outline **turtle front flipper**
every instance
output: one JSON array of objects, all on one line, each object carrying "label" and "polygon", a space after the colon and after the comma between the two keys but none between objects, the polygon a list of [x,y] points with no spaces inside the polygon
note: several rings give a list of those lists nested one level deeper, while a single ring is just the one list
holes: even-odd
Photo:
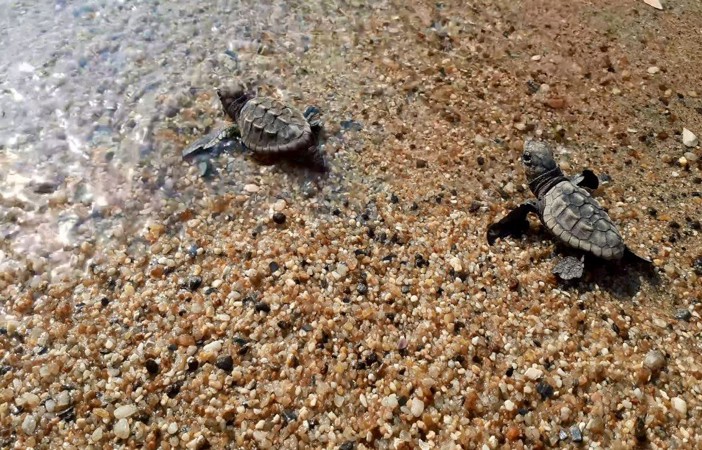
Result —
[{"label": "turtle front flipper", "polygon": [[196,140],[182,151],[182,155],[183,159],[190,159],[205,153],[217,154],[226,150],[231,146],[240,135],[238,126],[234,125],[230,125],[226,127],[218,129]]},{"label": "turtle front flipper", "polygon": [[306,108],[303,115],[309,124],[312,129],[319,128],[321,129],[323,127],[323,123],[321,117],[321,111],[318,107],[311,105]]},{"label": "turtle front flipper", "polygon": [[587,189],[591,191],[595,191],[599,186],[599,178],[592,170],[588,169],[584,169],[580,174],[570,177],[570,181],[574,184],[582,188]]},{"label": "turtle front flipper", "polygon": [[538,214],[538,207],[536,202],[532,200],[524,203],[520,205],[510,212],[498,222],[494,223],[488,227],[487,238],[489,245],[492,245],[498,238],[502,238],[510,235],[515,236],[520,236],[528,230],[529,224],[526,216],[530,213]]}]

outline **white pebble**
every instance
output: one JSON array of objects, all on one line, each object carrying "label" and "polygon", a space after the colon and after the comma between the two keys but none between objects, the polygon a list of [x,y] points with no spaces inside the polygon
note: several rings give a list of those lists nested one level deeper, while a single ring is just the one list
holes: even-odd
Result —
[{"label": "white pebble", "polygon": [[507,400],[504,402],[504,406],[506,410],[510,412],[514,410],[515,409],[515,405],[511,400]]},{"label": "white pebble", "polygon": [[223,342],[221,340],[217,340],[207,344],[203,347],[203,351],[209,353],[215,354],[219,352],[223,346]]},{"label": "white pebble", "polygon": [[411,412],[414,417],[420,417],[424,411],[425,406],[423,401],[417,398],[413,398],[411,403],[410,410]]},{"label": "white pebble", "polygon": [[698,142],[699,142],[697,137],[693,132],[686,128],[683,128],[682,137],[683,144],[688,147],[693,147],[697,146]]},{"label": "white pebble", "polygon": [[23,421],[21,427],[23,432],[28,435],[33,435],[36,429],[36,419],[33,415],[29,414],[28,414]]},{"label": "white pebble", "polygon": [[647,69],[647,72],[652,75],[657,73],[661,70],[656,66],[652,66]]},{"label": "white pebble", "polygon": [[114,433],[117,438],[122,439],[127,439],[130,433],[129,424],[126,418],[122,418],[115,424],[114,429]]},{"label": "white pebble", "polygon": [[675,410],[677,410],[680,414],[684,415],[687,415],[687,405],[686,401],[679,397],[674,397],[671,401],[671,403]]},{"label": "white pebble", "polygon": [[663,6],[660,0],[644,0],[645,3],[657,9],[662,10],[663,8]]},{"label": "white pebble", "polygon": [[94,444],[98,442],[102,439],[103,435],[103,431],[102,427],[98,427],[91,435],[91,440]]},{"label": "white pebble", "polygon": [[538,55],[533,55],[531,58],[532,61],[540,61],[542,57],[543,56],[536,54]]},{"label": "white pebble", "polygon": [[395,394],[391,394],[383,399],[381,403],[382,403],[383,406],[393,409],[397,407],[398,406],[398,402],[397,398]]},{"label": "white pebble", "polygon": [[170,434],[174,434],[178,431],[178,427],[177,423],[173,422],[171,423],[170,423],[167,429],[167,432]]},{"label": "white pebble", "polygon": [[457,257],[453,257],[449,262],[449,263],[455,272],[460,272],[463,270],[461,262],[459,258]]},{"label": "white pebble", "polygon": [[525,377],[531,380],[536,380],[540,378],[542,376],[543,372],[540,370],[532,367],[527,370],[524,374]]},{"label": "white pebble", "polygon": [[249,193],[255,193],[259,191],[259,187],[257,185],[253,184],[248,184],[244,186],[244,190]]},{"label": "white pebble", "polygon": [[123,419],[129,417],[135,413],[136,413],[138,409],[135,405],[124,405],[119,407],[114,410],[114,415],[115,419]]}]

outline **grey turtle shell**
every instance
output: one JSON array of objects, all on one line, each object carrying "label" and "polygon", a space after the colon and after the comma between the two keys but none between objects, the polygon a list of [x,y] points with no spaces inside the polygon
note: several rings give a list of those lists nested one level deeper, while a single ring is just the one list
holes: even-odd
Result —
[{"label": "grey turtle shell", "polygon": [[311,127],[301,112],[273,99],[267,98],[253,98],[244,105],[239,115],[238,123],[241,133],[241,137],[243,144],[254,152],[268,154],[277,154],[301,151],[308,149],[313,143],[313,139]]},{"label": "grey turtle shell", "polygon": [[618,230],[608,215],[595,199],[590,196],[588,192],[565,179],[553,187],[540,199],[542,211],[542,222],[554,235],[557,239],[570,246],[588,252],[607,260],[614,260],[622,258],[626,247]]}]

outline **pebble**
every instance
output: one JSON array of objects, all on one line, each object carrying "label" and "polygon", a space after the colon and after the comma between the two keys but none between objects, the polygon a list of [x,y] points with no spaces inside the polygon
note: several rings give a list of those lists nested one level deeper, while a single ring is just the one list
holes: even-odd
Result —
[{"label": "pebble", "polygon": [[540,378],[543,374],[544,373],[540,370],[532,367],[532,368],[527,369],[527,370],[524,374],[525,377],[533,381],[534,381]]},{"label": "pebble", "polygon": [[682,140],[683,144],[687,147],[693,147],[697,146],[699,142],[697,137],[693,132],[686,128],[683,128],[682,136]]},{"label": "pebble", "polygon": [[25,434],[29,435],[33,435],[36,429],[37,422],[35,417],[31,414],[27,414],[24,419],[21,425],[22,430]]},{"label": "pebble", "polygon": [[121,419],[129,417],[138,411],[137,407],[131,404],[129,405],[124,405],[119,407],[115,409],[113,414],[116,419]]},{"label": "pebble", "polygon": [[226,372],[231,372],[233,369],[233,360],[231,356],[230,357],[229,355],[218,358],[215,364],[218,368]]},{"label": "pebble", "polygon": [[504,403],[505,410],[509,411],[510,412],[514,410],[515,409],[515,405],[514,402],[508,399]]},{"label": "pebble", "polygon": [[178,427],[177,423],[173,422],[171,423],[170,423],[167,429],[168,434],[174,434],[178,431]]},{"label": "pebble", "polygon": [[533,55],[531,58],[532,61],[540,61],[542,58],[542,56],[537,54],[538,55]]},{"label": "pebble", "polygon": [[203,351],[214,354],[218,353],[222,348],[223,344],[224,343],[220,340],[210,342],[203,347]]},{"label": "pebble", "polygon": [[286,216],[284,213],[280,212],[275,212],[272,217],[273,222],[280,225],[284,224],[286,221]]},{"label": "pebble", "polygon": [[692,316],[691,312],[687,309],[680,309],[676,311],[674,315],[675,319],[683,321],[688,321],[690,320]]},{"label": "pebble", "polygon": [[449,262],[452,268],[455,272],[461,272],[463,269],[461,262],[461,260],[457,257],[452,257]]},{"label": "pebble", "polygon": [[583,438],[582,433],[580,429],[577,425],[575,425],[571,427],[570,431],[572,438],[574,442],[578,443],[583,441]]},{"label": "pebble", "polygon": [[155,361],[153,359],[149,359],[145,361],[145,366],[147,370],[151,375],[155,375],[158,374],[159,370],[159,364]]},{"label": "pebble", "polygon": [[92,433],[90,438],[93,443],[98,443],[103,437],[103,429],[102,427],[98,427]]},{"label": "pebble", "polygon": [[285,200],[284,199],[280,199],[276,201],[273,206],[273,210],[277,212],[281,212],[285,209],[287,205]]},{"label": "pebble", "polygon": [[644,362],[644,366],[649,369],[653,372],[656,373],[663,369],[666,363],[665,357],[660,351],[656,350],[652,350],[647,353]]},{"label": "pebble", "polygon": [[652,75],[655,74],[656,74],[660,71],[659,67],[655,66],[652,66],[647,69],[647,72]]},{"label": "pebble", "polygon": [[423,401],[417,398],[413,398],[410,406],[410,410],[411,414],[415,417],[420,417],[424,411],[425,406]]},{"label": "pebble", "polygon": [[679,397],[675,397],[671,399],[671,403],[674,409],[684,416],[687,415],[687,404],[685,400]]},{"label": "pebble", "polygon": [[130,431],[129,423],[126,418],[123,418],[118,420],[114,427],[114,432],[115,436],[119,439],[126,439],[129,437]]},{"label": "pebble", "polygon": [[244,191],[250,193],[255,193],[259,191],[259,187],[257,185],[253,184],[246,184],[244,187]]},{"label": "pebble", "polygon": [[662,10],[663,8],[663,6],[660,0],[643,0],[645,3],[657,9]]}]

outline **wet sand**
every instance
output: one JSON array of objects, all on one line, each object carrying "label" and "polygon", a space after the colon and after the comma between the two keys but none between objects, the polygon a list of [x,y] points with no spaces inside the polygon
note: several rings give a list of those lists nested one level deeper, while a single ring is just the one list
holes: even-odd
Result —
[{"label": "wet sand", "polygon": [[[69,178],[49,194],[3,195],[0,211],[13,232],[3,236],[0,281],[0,443],[3,448],[411,448],[673,448],[702,447],[700,334],[702,330],[701,149],[682,144],[683,127],[702,137],[702,78],[693,65],[700,57],[701,4],[686,0],[658,11],[642,2],[597,2],[413,2],[346,2],[294,3],[271,9],[250,5],[231,14],[231,38],[222,29],[192,38],[204,59],[191,65],[197,73],[155,94],[152,115],[150,150],[124,162],[104,157],[114,148],[103,142],[90,148],[96,174],[116,173],[103,190],[120,193],[119,201],[87,199]],[[610,180],[595,193],[633,250],[655,261],[657,277],[630,267],[590,267],[583,280],[565,286],[550,273],[560,251],[533,217],[529,235],[486,244],[486,227],[530,196],[518,159],[524,140],[532,136],[552,141],[563,170],[571,175],[586,167]],[[285,166],[262,166],[237,152],[212,158],[213,176],[201,178],[196,165],[180,160],[182,147],[225,121],[212,88],[238,76],[257,86],[259,91],[298,106],[319,105],[326,123],[332,172],[325,178]],[[58,271],[50,254],[26,252],[12,240],[31,231],[23,217],[56,217],[69,208],[79,219],[66,242],[52,243],[66,254]],[[237,44],[237,33],[248,33],[249,45]],[[236,63],[219,46],[235,47]],[[209,17],[206,4],[192,17]],[[165,49],[163,59],[180,56]]]}]

